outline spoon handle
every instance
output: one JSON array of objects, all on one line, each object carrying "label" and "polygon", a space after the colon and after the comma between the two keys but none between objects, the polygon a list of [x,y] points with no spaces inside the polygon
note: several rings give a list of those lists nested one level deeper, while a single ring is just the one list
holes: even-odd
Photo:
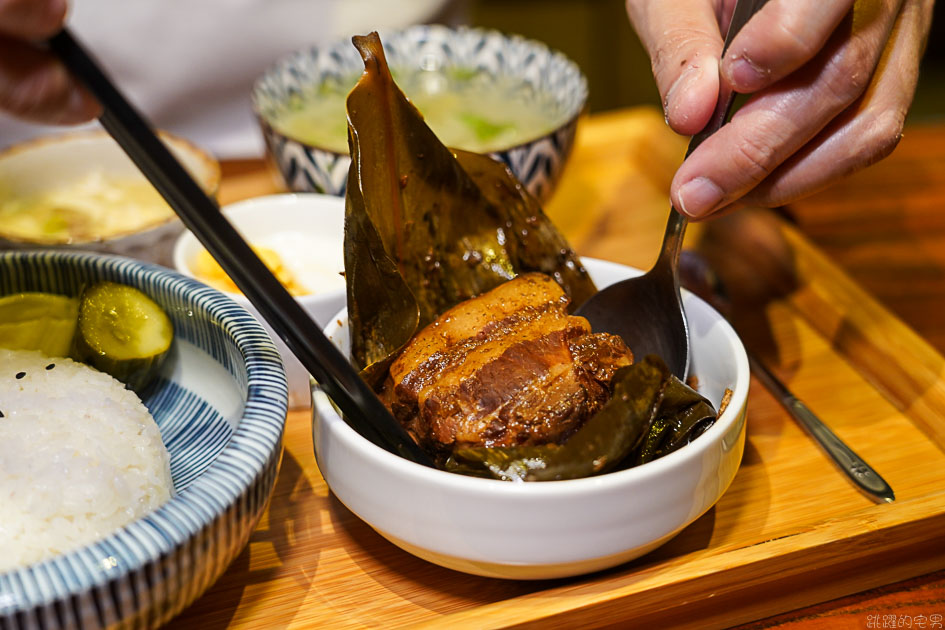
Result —
[{"label": "spoon handle", "polygon": [[[894,492],[887,482],[858,455],[841,440],[800,400],[795,396],[765,364],[749,352],[749,360],[752,372],[778,397],[781,403],[818,443],[855,485],[870,496],[880,501],[891,502],[895,499]],[[734,91],[722,80],[718,100],[710,121],[702,131],[692,137],[686,153],[687,157],[705,140],[723,126],[727,120],[735,97]],[[766,4],[768,0],[737,0],[722,54],[723,58],[735,36],[749,19]],[[685,227],[685,219],[673,208],[664,239],[664,251],[660,256],[661,261],[667,255],[666,248],[671,246],[676,250],[670,255],[678,259],[679,247]]]},{"label": "spoon handle", "polygon": [[[709,121],[705,127],[691,138],[686,154],[686,158],[706,139],[721,128],[727,121],[736,94],[729,85],[720,77],[720,83],[719,94],[715,108]],[[731,43],[744,25],[766,4],[769,0],[737,0],[721,54],[721,60],[725,57]]]},{"label": "spoon handle", "polygon": [[894,491],[886,481],[868,464],[848,446],[808,408],[806,404],[795,396],[763,362],[749,352],[749,361],[751,370],[778,399],[785,408],[806,430],[818,443],[826,453],[857,487],[874,499],[885,502],[895,501]]}]

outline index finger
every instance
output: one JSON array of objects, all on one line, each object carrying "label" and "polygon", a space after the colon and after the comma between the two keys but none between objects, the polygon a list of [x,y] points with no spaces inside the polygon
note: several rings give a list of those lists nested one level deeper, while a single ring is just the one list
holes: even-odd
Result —
[{"label": "index finger", "polygon": [[727,81],[736,91],[744,93],[755,92],[782,79],[808,62],[821,50],[841,22],[852,10],[855,0],[770,0],[741,30],[732,42],[721,64],[721,72]]},{"label": "index finger", "polygon": [[825,48],[810,62],[787,78],[754,96],[733,117],[730,122],[709,138],[688,157],[677,172],[672,187],[672,197],[676,207],[692,217],[702,217],[742,196],[761,182],[776,168],[806,144],[862,94],[869,82],[899,11],[891,9],[864,28],[854,28],[851,19],[847,28],[838,29]]}]

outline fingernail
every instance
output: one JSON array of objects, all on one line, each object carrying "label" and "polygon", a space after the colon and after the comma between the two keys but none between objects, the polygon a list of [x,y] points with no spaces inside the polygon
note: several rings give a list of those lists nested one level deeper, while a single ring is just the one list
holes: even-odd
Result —
[{"label": "fingernail", "polygon": [[699,218],[709,213],[718,206],[724,197],[724,192],[710,179],[703,177],[697,177],[684,184],[677,193],[680,209],[685,214],[695,218]]},{"label": "fingernail", "polygon": [[667,92],[666,97],[663,104],[664,108],[664,117],[668,125],[672,107],[673,110],[679,106],[674,102],[677,94],[682,93],[694,82],[701,71],[701,67],[697,66],[693,66],[686,69],[675,81]]},{"label": "fingernail", "polygon": [[741,56],[739,57],[733,57],[730,66],[729,78],[735,88],[740,91],[748,92],[757,90],[764,86],[770,71],[760,68],[745,57]]}]

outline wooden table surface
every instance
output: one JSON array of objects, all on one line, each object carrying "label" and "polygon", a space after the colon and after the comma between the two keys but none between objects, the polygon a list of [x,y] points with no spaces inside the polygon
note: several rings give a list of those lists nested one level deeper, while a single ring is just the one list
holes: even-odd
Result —
[{"label": "wooden table surface", "polygon": [[[543,606],[542,588],[564,593],[570,584],[534,584],[472,578],[467,580],[407,555],[377,536],[331,496],[317,470],[312,451],[307,409],[289,413],[286,432],[286,453],[271,505],[245,551],[214,586],[169,626],[174,628],[305,627],[314,624],[342,627],[387,627],[401,623],[436,623],[448,614],[513,598]],[[829,277],[823,284],[854,306],[864,303],[863,316],[891,322],[904,353],[913,352],[936,380],[945,346],[945,159],[945,127],[909,127],[898,150],[885,161],[828,190],[774,214],[749,210],[690,228],[686,246],[721,264],[736,260],[722,277],[734,285],[733,301],[746,303],[778,285],[777,270],[768,275],[781,243],[770,241],[765,225],[774,220],[786,225],[794,247]],[[579,253],[647,268],[655,255],[668,204],[667,187],[686,142],[670,133],[656,111],[633,109],[589,117],[581,122],[575,152],[546,211]],[[942,627],[945,603],[945,562],[939,544],[925,558],[901,567],[884,555],[876,561],[891,563],[888,579],[874,566],[869,581],[838,576],[834,585],[818,585],[805,595],[795,581],[786,585],[800,594],[770,594],[767,601],[719,597],[719,605],[700,603],[706,626],[801,628]],[[878,343],[847,342],[842,327],[816,321],[817,313],[832,314],[811,296],[790,298],[794,308],[811,317],[810,327],[827,339],[814,345],[819,353],[833,352],[852,366],[877,389],[872,394],[915,421],[918,436],[939,432],[935,401],[903,406],[900,385],[884,379],[863,347],[875,353]],[[813,450],[774,399],[754,381],[749,404],[749,447],[743,467],[755,468],[778,448],[774,434]],[[260,161],[226,162],[219,200],[224,203],[279,190],[271,171]],[[932,513],[945,512],[945,502],[934,492],[945,489],[940,464],[942,439],[915,446],[916,465],[903,478],[915,483],[916,497],[931,496]],[[796,374],[799,388],[806,383],[803,369],[791,373],[791,356],[779,342],[781,332],[761,329],[749,308],[735,321],[740,333],[777,364],[782,376]],[[700,627],[700,622],[679,614],[651,614],[647,624]],[[730,238],[747,234],[766,256],[736,255]],[[838,473],[826,467],[821,475],[831,492],[851,492]],[[696,532],[678,542],[688,554],[707,539]],[[642,568],[671,560],[671,551],[656,551]],[[729,494],[748,499],[758,490],[747,484]],[[364,575],[372,576],[377,591],[361,590]],[[850,510],[870,505],[868,501],[851,497]],[[726,519],[715,514],[715,528],[725,530]],[[331,590],[319,581],[333,571]],[[503,625],[500,608],[489,625]],[[569,616],[561,614],[556,625],[567,628]],[[351,590],[338,586],[348,571]],[[475,617],[457,618],[476,628]],[[839,423],[853,426],[855,418],[840,418]],[[850,388],[862,386],[843,376]],[[862,585],[884,585],[860,592]],[[606,615],[592,622],[606,626]],[[856,329],[855,312],[848,319]]]},{"label": "wooden table surface", "polygon": [[[806,237],[857,282],[939,351],[945,353],[945,154],[945,125],[908,126],[900,144],[889,158],[813,196],[793,204],[784,210]],[[945,615],[945,570],[937,572],[750,624],[744,628],[843,628],[884,627],[893,615],[899,627],[917,627],[922,616]]]}]

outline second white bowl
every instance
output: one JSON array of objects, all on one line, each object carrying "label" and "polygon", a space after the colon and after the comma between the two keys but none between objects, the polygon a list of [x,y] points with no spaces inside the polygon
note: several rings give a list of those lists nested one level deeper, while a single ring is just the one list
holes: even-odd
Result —
[{"label": "second white bowl", "polygon": [[[325,327],[346,302],[343,268],[344,199],[332,195],[304,194],[278,194],[254,198],[224,206],[221,211],[251,245],[266,247],[276,252],[283,264],[289,268],[295,278],[310,289],[311,293],[296,297],[297,301],[320,326]],[[307,407],[310,402],[309,374],[243,294],[223,291],[248,310],[262,323],[274,340],[284,360],[289,388],[289,404],[291,408]],[[186,230],[177,241],[174,251],[174,265],[179,272],[205,282],[197,272],[195,262],[204,249],[192,232]]]}]

